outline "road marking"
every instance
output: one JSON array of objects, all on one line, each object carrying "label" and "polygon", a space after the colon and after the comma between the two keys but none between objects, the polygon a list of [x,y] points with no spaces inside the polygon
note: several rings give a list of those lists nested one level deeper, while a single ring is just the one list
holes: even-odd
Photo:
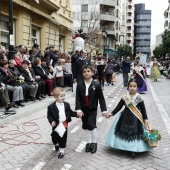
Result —
[{"label": "road marking", "polygon": [[64,165],[61,170],[68,170],[73,166],[70,164],[64,164]]},{"label": "road marking", "polygon": [[114,97],[114,99],[117,99],[119,97]]},{"label": "road marking", "polygon": [[71,133],[75,133],[80,127],[81,126],[77,126],[73,128],[70,132]]},{"label": "road marking", "polygon": [[152,93],[154,99],[157,107],[159,111],[159,113],[164,123],[166,130],[167,133],[170,138],[170,119],[167,113],[158,97],[153,88],[153,87],[149,81],[147,81]]},{"label": "road marking", "polygon": [[103,117],[99,117],[97,121],[98,122],[100,123],[101,121],[102,123]]},{"label": "road marking", "polygon": [[110,101],[113,103],[116,101],[114,100]]},{"label": "road marking", "polygon": [[108,106],[109,108],[112,107],[112,104],[109,104]]},{"label": "road marking", "polygon": [[81,152],[87,143],[86,141],[82,141],[75,150],[77,152]]},{"label": "road marking", "polygon": [[108,95],[111,95],[111,93],[108,93]]},{"label": "road marking", "polygon": [[105,96],[105,98],[108,98],[108,96]]},{"label": "road marking", "polygon": [[31,170],[41,170],[45,164],[45,162],[40,162]]},{"label": "road marking", "polygon": [[120,93],[115,94],[118,96],[119,94]]}]

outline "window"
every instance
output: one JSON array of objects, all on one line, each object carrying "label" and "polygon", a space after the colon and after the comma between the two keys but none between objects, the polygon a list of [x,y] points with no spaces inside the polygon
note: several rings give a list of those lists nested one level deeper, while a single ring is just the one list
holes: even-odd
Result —
[{"label": "window", "polygon": [[88,20],[82,20],[81,22],[83,23],[81,24],[83,28],[84,27],[88,27]]},{"label": "window", "polygon": [[81,5],[81,11],[84,12],[88,12],[88,4],[85,4]]},{"label": "window", "polygon": [[32,38],[32,45],[35,43],[39,44],[40,42],[39,38],[40,36],[40,29],[38,27],[32,26],[32,30],[31,34]]}]

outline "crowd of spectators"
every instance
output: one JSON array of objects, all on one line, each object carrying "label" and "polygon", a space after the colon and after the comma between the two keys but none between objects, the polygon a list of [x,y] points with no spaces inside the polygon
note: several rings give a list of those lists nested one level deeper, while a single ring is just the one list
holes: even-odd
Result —
[{"label": "crowd of spectators", "polygon": [[72,87],[72,82],[71,59],[71,54],[67,52],[62,54],[60,50],[55,50],[54,46],[50,45],[43,51],[38,44],[34,44],[30,51],[26,46],[22,45],[16,46],[14,49],[14,54],[12,59],[9,59],[8,54],[9,56],[8,50],[4,46],[0,45],[0,101],[1,105],[5,107],[6,110],[8,110],[12,107],[18,108],[21,107],[25,107],[24,102],[39,100],[43,100],[47,96],[53,96],[52,90],[57,86],[63,87],[67,86]]}]

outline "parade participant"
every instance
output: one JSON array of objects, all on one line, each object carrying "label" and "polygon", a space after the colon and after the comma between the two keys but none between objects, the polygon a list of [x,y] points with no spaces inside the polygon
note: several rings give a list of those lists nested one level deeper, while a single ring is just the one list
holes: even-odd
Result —
[{"label": "parade participant", "polygon": [[105,137],[105,140],[106,144],[113,148],[122,150],[131,151],[133,157],[135,154],[135,152],[143,152],[151,150],[151,149],[147,143],[142,138],[143,135],[146,130],[144,129],[146,128],[144,124],[148,123],[148,120],[146,111],[143,99],[141,98],[140,94],[137,93],[138,84],[136,79],[131,79],[128,83],[128,93],[122,97],[115,109],[110,113],[106,117],[114,116],[124,105],[125,109],[121,112],[120,112],[118,116],[115,120],[113,124],[108,132]]},{"label": "parade participant", "polygon": [[99,53],[97,59],[95,63],[95,67],[97,71],[97,74],[99,82],[103,90],[104,86],[104,75],[105,71],[107,68],[107,64],[105,60],[103,58],[102,60],[102,55],[100,54]]},{"label": "parade participant", "polygon": [[144,70],[140,63],[141,62],[137,62],[137,64],[134,68],[133,72],[135,76],[135,78],[136,78],[138,82],[138,87],[139,85],[138,89],[138,93],[145,92],[147,91],[147,87],[146,83],[144,79],[145,78],[144,74]]},{"label": "parade participant", "polygon": [[71,122],[71,116],[75,117],[79,116],[76,112],[72,111],[70,107],[70,104],[66,102],[64,102],[65,98],[65,92],[64,88],[58,87],[53,90],[53,94],[55,99],[55,102],[54,102],[48,106],[47,113],[47,117],[49,122],[52,127],[52,131],[51,135],[52,137],[52,141],[55,146],[56,151],[60,150],[59,151],[58,158],[60,159],[64,157],[64,148],[66,148],[67,136],[67,131],[68,133],[67,127],[68,129],[68,123]]},{"label": "parade participant", "polygon": [[159,69],[160,64],[157,60],[155,57],[152,63],[152,65],[150,79],[154,79],[152,80],[157,81],[157,79],[161,78],[161,75]]},{"label": "parade participant", "polygon": [[76,105],[75,107],[78,113],[83,115],[82,118],[82,127],[85,131],[87,142],[85,150],[85,152],[89,152],[94,153],[97,151],[97,133],[96,126],[97,110],[98,102],[99,100],[101,110],[103,113],[103,114],[107,112],[106,104],[105,101],[101,87],[99,83],[99,82],[93,80],[92,78],[93,74],[93,70],[92,66],[86,65],[85,64],[82,69],[84,80],[79,83],[78,82],[76,93]]}]

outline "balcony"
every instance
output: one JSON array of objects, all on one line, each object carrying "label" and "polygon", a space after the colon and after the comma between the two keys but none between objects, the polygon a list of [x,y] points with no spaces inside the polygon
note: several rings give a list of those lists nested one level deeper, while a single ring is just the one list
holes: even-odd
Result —
[{"label": "balcony", "polygon": [[59,3],[57,0],[41,0],[40,3],[41,4],[36,3],[35,1],[21,0],[13,0],[13,2],[30,10],[40,14],[43,15],[45,13],[49,15],[50,15],[54,12],[55,12],[60,8]]},{"label": "balcony", "polygon": [[116,7],[115,4],[116,4],[115,0],[114,1],[106,0],[97,0],[99,1],[98,4],[100,2],[101,5],[105,5],[109,6]]},{"label": "balcony", "polygon": [[134,13],[134,10],[131,8],[127,8],[127,12],[130,13]]},{"label": "balcony", "polygon": [[132,2],[127,2],[127,5],[132,6],[135,4]]},{"label": "balcony", "polygon": [[127,34],[133,34],[133,30],[129,29],[131,30],[127,30]]},{"label": "balcony", "polygon": [[109,21],[113,22],[117,19],[116,18],[114,14],[114,11],[113,13],[107,12],[105,13],[101,13],[100,16],[100,20]]},{"label": "balcony", "polygon": [[105,29],[107,33],[107,34],[111,35],[115,35],[115,31],[114,27],[108,26],[104,26],[102,27],[101,28],[101,29]]},{"label": "balcony", "polygon": [[133,20],[133,15],[127,15],[127,20]]}]

